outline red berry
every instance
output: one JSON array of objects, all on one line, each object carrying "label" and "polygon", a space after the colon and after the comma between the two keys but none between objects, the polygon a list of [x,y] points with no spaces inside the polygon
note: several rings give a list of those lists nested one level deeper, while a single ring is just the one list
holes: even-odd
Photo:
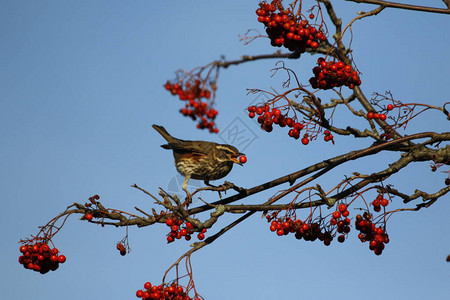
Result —
[{"label": "red berry", "polygon": [[171,226],[171,231],[175,232],[178,231],[179,227],[180,226],[174,225]]},{"label": "red berry", "polygon": [[58,258],[58,262],[60,263],[64,263],[66,261],[66,257],[64,255],[60,255]]},{"label": "red berry", "polygon": [[373,119],[374,117],[374,113],[372,112],[368,112],[367,115],[368,120],[369,119]]},{"label": "red berry", "polygon": [[339,211],[335,211],[334,213],[333,211],[333,215],[332,213],[333,218],[337,219],[340,218],[341,215]]},{"label": "red berry", "polygon": [[301,140],[301,141],[303,145],[307,145],[309,143],[309,139],[307,137],[303,137]]},{"label": "red berry", "polygon": [[205,237],[204,233],[199,233],[197,236],[197,237],[199,240],[203,240]]},{"label": "red berry", "polygon": [[21,253],[24,253],[28,251],[28,246],[24,245],[22,245],[19,249]]},{"label": "red berry", "polygon": [[93,219],[93,215],[90,213],[86,213],[84,216],[84,217],[86,220],[91,221]]},{"label": "red berry", "polygon": [[148,290],[149,288],[150,290],[152,286],[150,282],[146,282],[144,285],[144,288]]},{"label": "red berry", "polygon": [[390,203],[389,202],[388,200],[383,198],[380,202],[381,206],[385,207],[386,206]]},{"label": "red berry", "polygon": [[247,157],[245,156],[240,156],[239,159],[240,163],[244,164],[245,163],[247,162]]},{"label": "red berry", "polygon": [[395,107],[391,104],[387,105],[387,110],[389,110],[389,111],[393,109]]},{"label": "red berry", "polygon": [[144,296],[144,292],[142,290],[138,290],[136,291],[136,295],[138,298],[142,298]]},{"label": "red berry", "polygon": [[173,219],[170,218],[166,220],[166,225],[170,227],[171,226],[173,225]]},{"label": "red berry", "polygon": [[342,213],[347,210],[347,205],[343,204],[340,204],[338,208],[341,213]]}]

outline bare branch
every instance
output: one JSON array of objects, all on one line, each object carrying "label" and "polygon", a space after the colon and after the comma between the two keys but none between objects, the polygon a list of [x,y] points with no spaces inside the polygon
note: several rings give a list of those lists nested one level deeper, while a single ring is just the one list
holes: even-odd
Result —
[{"label": "bare branch", "polygon": [[387,1],[375,0],[345,0],[348,1],[359,3],[373,4],[388,7],[401,9],[419,11],[433,13],[450,14],[450,7],[449,3],[450,1],[446,0],[443,0],[447,7],[447,9],[441,8],[430,7],[415,5],[399,3]]}]

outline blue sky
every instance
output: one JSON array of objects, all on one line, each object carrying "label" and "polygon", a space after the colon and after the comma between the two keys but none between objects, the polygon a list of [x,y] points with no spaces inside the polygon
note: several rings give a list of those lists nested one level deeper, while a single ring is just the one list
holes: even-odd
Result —
[{"label": "blue sky", "polygon": [[[0,150],[0,187],[4,214],[0,221],[3,249],[0,288],[5,299],[136,299],[134,293],[147,281],[159,283],[164,272],[190,245],[180,241],[167,245],[164,240],[168,229],[163,225],[129,229],[132,252],[123,258],[118,254],[114,244],[125,236],[125,228],[104,228],[79,221],[73,215],[53,241],[67,257],[67,262],[55,272],[43,275],[25,270],[17,263],[19,240],[37,232],[38,228],[74,202],[84,202],[95,193],[105,206],[133,212],[135,205],[147,211],[154,207],[153,200],[129,186],[135,183],[156,194],[159,187],[167,188],[176,175],[171,153],[158,146],[164,142],[150,124],[162,124],[176,137],[222,142],[220,137],[195,129],[193,122],[177,113],[182,103],[161,87],[180,68],[188,70],[224,56],[233,60],[244,54],[266,54],[275,51],[264,38],[245,46],[237,38],[251,28],[264,29],[256,20],[257,1],[176,1],[2,1],[0,12],[1,61],[0,80]],[[390,241],[383,255],[377,257],[357,240],[354,230],[346,243],[325,247],[321,244],[295,240],[292,236],[278,237],[269,230],[269,225],[257,214],[192,257],[196,288],[205,299],[327,299],[334,297],[377,299],[446,299],[450,293],[450,266],[444,259],[450,252],[448,213],[450,207],[448,194],[431,207],[418,212],[396,214],[388,222]],[[423,102],[439,106],[448,100],[448,56],[450,20],[448,16],[391,9],[383,11],[379,16],[356,22],[353,27],[353,49],[366,95],[388,90],[404,102]],[[282,75],[269,77],[276,61],[267,60],[221,70],[217,94],[218,126],[223,129],[237,118],[249,127],[257,137],[245,150],[249,162],[243,167],[236,167],[226,179],[241,186],[251,187],[352,149],[369,146],[370,141],[336,137],[336,145],[317,141],[305,147],[278,128],[269,134],[260,130],[243,110],[257,97],[246,93],[248,88],[281,89]],[[388,182],[411,194],[416,187],[432,193],[443,186],[444,174],[430,172],[427,162],[411,167]],[[381,155],[342,167],[321,179],[320,184],[328,186],[354,171],[369,173],[392,162],[397,155]],[[421,131],[448,131],[448,121],[437,112],[428,112],[409,125],[406,134]],[[301,59],[286,62],[306,82],[317,57],[304,54]],[[359,11],[373,7],[339,1],[336,10],[346,24]],[[246,203],[260,203],[277,191],[273,190],[246,199]],[[334,120],[342,127],[349,121],[343,113]],[[223,217],[217,225],[225,225],[237,216]],[[204,198],[214,202],[216,195],[202,194]],[[430,1],[429,5],[440,5],[440,1]]]}]

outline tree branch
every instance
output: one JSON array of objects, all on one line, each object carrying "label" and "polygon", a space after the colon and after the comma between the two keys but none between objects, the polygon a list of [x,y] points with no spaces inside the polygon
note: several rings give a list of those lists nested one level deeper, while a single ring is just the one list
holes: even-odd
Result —
[{"label": "tree branch", "polygon": [[358,3],[362,3],[378,5],[386,7],[396,8],[401,9],[419,11],[433,13],[450,14],[450,1],[446,0],[443,0],[447,7],[447,9],[443,8],[428,7],[424,6],[415,5],[399,3],[387,1],[375,0],[345,0]]}]

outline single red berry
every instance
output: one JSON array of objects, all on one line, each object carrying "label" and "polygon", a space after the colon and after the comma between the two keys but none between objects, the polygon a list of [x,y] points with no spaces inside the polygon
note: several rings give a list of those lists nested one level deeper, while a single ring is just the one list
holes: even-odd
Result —
[{"label": "single red berry", "polygon": [[60,263],[64,263],[66,261],[66,257],[64,255],[60,255],[58,258],[58,262]]},{"label": "single red berry", "polygon": [[383,121],[387,119],[385,118],[387,118],[385,114],[379,114],[379,119],[383,120]]},{"label": "single red berry", "polygon": [[345,235],[339,235],[338,238],[338,242],[343,243],[345,240]]},{"label": "single red berry", "polygon": [[239,159],[240,163],[244,164],[245,163],[247,162],[247,157],[245,156],[240,156]]},{"label": "single red berry", "polygon": [[337,219],[340,218],[341,215],[339,211],[335,211],[334,213],[333,211],[333,215],[332,213],[333,218]]},{"label": "single red berry", "polygon": [[309,139],[307,137],[303,137],[301,140],[301,141],[303,145],[307,145],[309,143]]},{"label": "single red berry", "polygon": [[387,105],[387,110],[389,110],[389,111],[393,109],[395,107],[391,104]]},{"label": "single red berry", "polygon": [[342,216],[346,218],[349,216],[349,212],[347,209],[346,211],[342,212]]},{"label": "single red berry", "polygon": [[49,252],[50,250],[50,246],[49,248],[48,244],[43,244],[40,248],[40,252],[43,253]]},{"label": "single red berry", "polygon": [[283,229],[279,229],[278,231],[277,229],[277,235],[280,236],[284,235],[284,230]]},{"label": "single red berry", "polygon": [[180,226],[174,225],[171,226],[171,231],[175,232],[178,231],[179,227]]},{"label": "single red berry", "polygon": [[374,117],[374,113],[372,112],[368,112],[367,115],[368,120],[369,119],[373,119]]},{"label": "single red berry", "polygon": [[193,229],[193,225],[189,222],[186,222],[185,224],[188,229]]},{"label": "single red berry", "polygon": [[387,199],[383,198],[380,202],[381,206],[386,207],[389,203],[389,201]]},{"label": "single red berry", "polygon": [[136,291],[136,295],[138,298],[142,298],[144,296],[144,292],[142,290],[138,290]]},{"label": "single red berry", "polygon": [[146,282],[144,285],[144,288],[148,290],[151,289],[152,286],[150,282]]},{"label": "single red berry", "polygon": [[315,17],[314,14],[311,13],[309,16],[310,19],[313,19]]},{"label": "single red berry", "polygon": [[166,225],[170,227],[171,226],[173,225],[173,219],[170,218],[166,220]]},{"label": "single red berry", "polygon": [[90,213],[86,213],[84,216],[84,217],[86,220],[91,221],[93,219],[93,215]]},{"label": "single red berry", "polygon": [[28,246],[24,245],[22,245],[19,249],[21,253],[24,253],[28,251]]},{"label": "single red berry", "polygon": [[340,204],[338,208],[341,213],[342,213],[347,210],[347,205],[343,204]]},{"label": "single red berry", "polygon": [[204,233],[199,233],[197,236],[197,237],[199,240],[203,240],[205,237]]}]

